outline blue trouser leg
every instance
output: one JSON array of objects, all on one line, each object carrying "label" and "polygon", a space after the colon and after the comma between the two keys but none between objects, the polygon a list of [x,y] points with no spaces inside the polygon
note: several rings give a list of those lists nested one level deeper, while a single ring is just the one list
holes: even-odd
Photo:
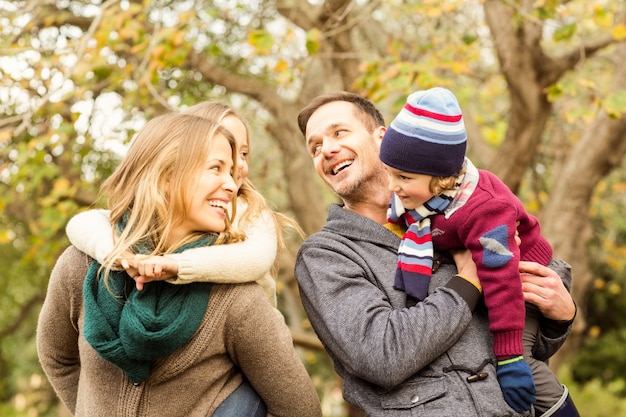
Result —
[{"label": "blue trouser leg", "polygon": [[213,414],[213,417],[265,417],[267,413],[266,406],[260,397],[246,379],[242,384],[231,394],[223,401]]},{"label": "blue trouser leg", "polygon": [[569,395],[569,392],[565,386],[564,392],[562,397],[560,401],[547,411],[540,416],[542,417],[580,417],[578,412],[573,401]]}]

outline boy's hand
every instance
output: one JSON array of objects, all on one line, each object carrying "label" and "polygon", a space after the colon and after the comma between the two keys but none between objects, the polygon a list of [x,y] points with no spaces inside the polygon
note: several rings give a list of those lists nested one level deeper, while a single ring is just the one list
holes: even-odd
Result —
[{"label": "boy's hand", "polygon": [[519,413],[530,410],[536,399],[536,390],[530,368],[521,355],[506,360],[498,361],[497,368],[497,377],[501,387],[505,401],[509,404],[509,406]]}]

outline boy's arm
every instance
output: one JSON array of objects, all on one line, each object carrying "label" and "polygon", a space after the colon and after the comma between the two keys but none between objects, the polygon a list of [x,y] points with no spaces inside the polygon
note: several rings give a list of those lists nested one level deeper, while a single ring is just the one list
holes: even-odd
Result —
[{"label": "boy's arm", "polygon": [[112,229],[110,222],[110,211],[102,209],[93,209],[76,214],[71,218],[66,227],[66,233],[70,241],[76,248],[97,260],[100,264],[104,264],[105,258],[112,252],[114,245]]},{"label": "boy's arm", "polygon": [[485,304],[488,310],[489,328],[494,337],[494,354],[499,358],[522,355],[524,350],[522,340],[525,318],[525,308],[522,287],[518,267],[520,251],[515,238],[516,226],[516,214],[515,207],[504,199],[493,199],[472,212],[472,218],[467,217],[459,233],[462,242],[470,251],[477,268],[478,274],[483,291]]},{"label": "boy's arm", "polygon": [[256,281],[264,277],[271,268],[277,255],[277,238],[275,224],[271,213],[265,211],[260,215],[254,218],[244,230],[246,237],[245,241],[229,244],[190,249],[180,253],[164,255],[178,262],[178,277],[167,282],[182,284],[197,281],[204,281],[220,283],[239,283]]}]

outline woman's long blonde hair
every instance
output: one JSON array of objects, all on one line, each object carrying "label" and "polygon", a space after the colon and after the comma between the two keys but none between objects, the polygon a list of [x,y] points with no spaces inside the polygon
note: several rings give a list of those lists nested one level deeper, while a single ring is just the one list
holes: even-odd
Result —
[{"label": "woman's long blonde hair", "polygon": [[[101,193],[107,200],[112,225],[115,231],[120,220],[126,224],[121,234],[115,241],[114,249],[105,262],[106,276],[116,259],[124,252],[139,244],[145,244],[153,250],[151,254],[171,253],[179,247],[204,235],[200,232],[189,235],[172,245],[167,243],[174,227],[186,219],[188,210],[187,204],[198,180],[198,172],[204,168],[215,136],[219,134],[225,137],[231,145],[234,170],[237,162],[235,140],[231,133],[214,121],[189,114],[169,113],[153,118],[141,129],[133,140],[126,156],[116,170],[102,185]],[[222,232],[216,231],[219,243],[231,243],[242,239],[242,235],[229,229],[227,221],[227,228]]]},{"label": "woman's long blonde hair", "polygon": [[[239,189],[238,194],[247,204],[247,209],[242,214],[239,220],[239,226],[244,227],[264,212],[270,213],[275,225],[278,247],[279,251],[284,248],[284,242],[283,231],[290,229],[295,230],[300,237],[304,237],[304,233],[301,228],[295,220],[279,212],[272,210],[265,199],[256,189],[252,182],[247,177]],[[216,121],[221,124],[225,117],[233,116],[240,120],[245,127],[247,144],[249,153],[251,153],[250,130],[247,121],[231,107],[223,103],[211,101],[196,104],[184,110],[184,113]],[[276,277],[278,270],[278,256],[271,270],[272,275]]]}]

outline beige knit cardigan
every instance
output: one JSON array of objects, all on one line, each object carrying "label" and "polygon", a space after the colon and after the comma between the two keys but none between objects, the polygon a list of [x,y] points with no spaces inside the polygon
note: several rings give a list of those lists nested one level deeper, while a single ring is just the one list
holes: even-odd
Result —
[{"label": "beige knit cardigan", "polygon": [[102,417],[183,417],[210,416],[223,400],[239,386],[244,375],[267,404],[268,416],[301,417],[321,417],[319,400],[305,368],[294,350],[290,333],[282,318],[267,300],[260,286],[255,283],[228,285],[214,283],[206,315],[192,340],[168,356],[157,361],[149,378],[138,386],[130,383],[119,369],[98,356],[81,334],[83,325],[82,286],[91,258],[70,246],[60,257],[51,275],[47,294],[39,319],[37,330],[37,348],[41,364],[51,384],[62,401],[75,416]]}]

